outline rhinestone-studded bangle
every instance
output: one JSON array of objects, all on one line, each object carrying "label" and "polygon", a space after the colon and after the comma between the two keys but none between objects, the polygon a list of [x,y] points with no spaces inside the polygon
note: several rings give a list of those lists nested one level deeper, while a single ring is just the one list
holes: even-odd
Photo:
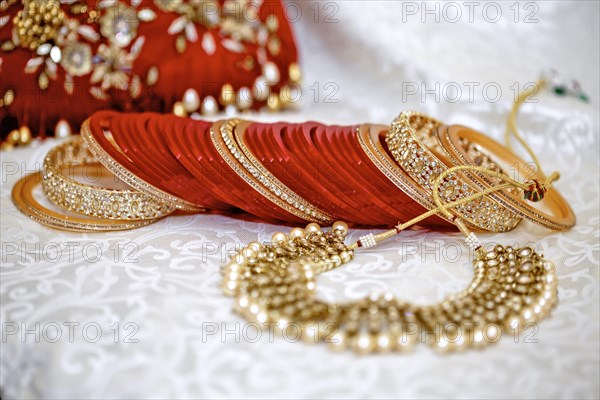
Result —
[{"label": "rhinestone-studded bangle", "polygon": [[66,210],[93,217],[115,220],[140,220],[161,218],[176,210],[136,190],[124,190],[104,188],[87,184],[71,178],[63,172],[66,168],[75,167],[96,166],[101,167],[87,148],[80,136],[78,138],[56,146],[49,151],[45,158],[42,170],[42,179],[43,188],[49,200],[58,206]]},{"label": "rhinestone-studded bangle", "polygon": [[235,120],[229,120],[220,125],[219,132],[214,129],[211,133],[211,138],[218,152],[232,169],[246,182],[267,199],[286,211],[307,221],[329,224],[333,221],[332,217],[309,202],[293,191],[280,181],[257,160],[234,132],[236,128],[243,121]]},{"label": "rhinestone-studded bangle", "polygon": [[[394,121],[386,138],[389,150],[399,166],[431,195],[435,178],[448,168],[434,153],[439,145],[434,139],[432,134],[435,129],[441,126],[441,123],[420,113],[408,111],[400,114]],[[521,219],[501,204],[487,197],[483,197],[456,207],[456,213],[463,219],[482,230],[497,232],[503,232],[513,229]],[[440,186],[440,196],[447,202],[456,201],[474,194],[478,191],[471,182],[465,181],[463,177],[452,174],[443,180]]]}]

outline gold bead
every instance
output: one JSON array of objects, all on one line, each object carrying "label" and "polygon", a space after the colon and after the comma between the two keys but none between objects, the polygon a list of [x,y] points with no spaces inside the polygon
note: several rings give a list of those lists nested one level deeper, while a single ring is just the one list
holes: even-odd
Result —
[{"label": "gold bead", "polygon": [[311,223],[306,226],[305,231],[307,234],[311,233],[315,233],[321,230],[321,227],[316,223]]},{"label": "gold bead", "polygon": [[288,108],[297,106],[301,98],[301,94],[299,85],[295,84],[287,84],[282,87],[279,94],[280,104],[281,108]]},{"label": "gold bead", "polygon": [[346,335],[344,331],[340,330],[339,329],[328,339],[326,339],[327,345],[328,343],[329,348],[335,351],[342,351],[348,348],[348,340]]},{"label": "gold bead", "polygon": [[184,117],[187,115],[184,104],[181,102],[176,102],[173,106],[173,114],[180,117]]},{"label": "gold bead", "polygon": [[455,349],[455,344],[443,337],[443,334],[442,337],[436,339],[432,344],[434,348],[438,353],[445,354],[450,352]]},{"label": "gold bead", "polygon": [[389,334],[385,332],[382,332],[377,335],[376,336],[376,351],[381,352],[387,352],[392,350],[393,346],[392,338]]},{"label": "gold bead", "polygon": [[335,232],[339,232],[344,236],[346,236],[348,232],[348,224],[342,221],[336,221],[332,226],[332,230]]},{"label": "gold bead", "polygon": [[291,238],[300,238],[304,237],[304,230],[300,228],[293,228],[290,232],[290,234],[289,234]]},{"label": "gold bead", "polygon": [[184,35],[179,35],[176,39],[176,50],[180,53],[184,53],[187,46],[186,39]]},{"label": "gold bead", "polygon": [[14,99],[14,92],[13,90],[9,90],[4,94],[3,99],[4,106],[9,106],[13,103]]},{"label": "gold bead", "polygon": [[246,247],[255,251],[256,252],[260,252],[258,251],[262,250],[263,246],[261,243],[255,242],[250,242]]},{"label": "gold bead", "polygon": [[288,73],[290,81],[295,82],[300,82],[301,78],[301,71],[300,66],[296,63],[291,63],[288,68]]},{"label": "gold bead", "polygon": [[307,323],[309,324],[302,324],[301,328],[302,330],[302,336],[301,338],[304,343],[310,344],[314,344],[320,342],[319,328],[319,324]]},{"label": "gold bead", "polygon": [[371,353],[375,350],[376,342],[371,334],[367,333],[363,333],[361,332],[353,337],[350,343],[352,350],[359,354],[363,355]]},{"label": "gold bead", "polygon": [[22,126],[19,130],[19,144],[28,144],[31,142],[32,136],[30,129],[26,126]]},{"label": "gold bead", "polygon": [[38,84],[40,88],[40,89],[45,90],[48,88],[49,84],[49,79],[47,75],[43,72],[39,74],[38,80]]},{"label": "gold bead", "polygon": [[274,93],[270,93],[267,100],[267,106],[270,111],[279,111],[281,107],[281,102],[278,94]]},{"label": "gold bead", "polygon": [[231,84],[224,84],[221,89],[221,92],[220,101],[223,106],[227,106],[235,103],[236,99],[236,93]]},{"label": "gold bead", "polygon": [[159,78],[159,71],[157,67],[153,65],[148,71],[147,78],[146,76],[147,85],[150,86],[154,86],[157,82]]},{"label": "gold bead", "polygon": [[414,334],[406,332],[402,329],[398,332],[393,335],[394,341],[394,349],[401,352],[408,351],[414,348],[414,347],[417,342],[417,338],[420,334],[415,331]]},{"label": "gold bead", "polygon": [[3,142],[0,146],[0,150],[5,151],[10,151],[14,149],[14,145],[8,142]]},{"label": "gold bead", "polygon": [[257,253],[254,249],[246,247],[242,251],[242,256],[246,259],[252,259],[256,258],[257,254]]},{"label": "gold bead", "polygon": [[266,23],[267,29],[271,32],[273,32],[277,30],[279,26],[279,22],[277,16],[274,14],[269,14],[266,19]]},{"label": "gold bead", "polygon": [[351,253],[346,251],[342,251],[340,254],[340,257],[342,261],[342,263],[347,263],[351,261],[352,259],[352,255]]},{"label": "gold bead", "polygon": [[342,260],[340,256],[338,255],[334,255],[330,257],[330,260],[333,262],[335,267],[337,267],[341,265],[342,264]]},{"label": "gold bead", "polygon": [[10,132],[7,138],[7,142],[11,144],[18,144],[18,143],[20,140],[20,134],[19,130],[14,130]]},{"label": "gold bead", "polygon": [[278,233],[273,234],[271,239],[273,243],[278,244],[280,244],[286,241],[288,236],[281,232],[276,232]]}]

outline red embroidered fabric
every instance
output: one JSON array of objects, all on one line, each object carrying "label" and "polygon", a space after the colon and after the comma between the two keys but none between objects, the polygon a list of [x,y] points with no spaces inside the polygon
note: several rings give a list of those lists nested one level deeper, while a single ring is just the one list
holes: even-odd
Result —
[{"label": "red embroidered fabric", "polygon": [[[265,107],[270,96],[278,97],[285,85],[293,85],[299,78],[296,44],[282,2],[278,0],[251,1],[243,0],[209,1],[169,0],[117,1],[95,0],[75,2],[6,0],[1,3],[0,40],[2,51],[0,94],[0,134],[3,141],[11,131],[27,125],[33,136],[52,136],[60,119],[68,122],[75,133],[85,118],[100,109],[114,109],[124,111],[146,111],[209,114],[229,106],[240,109]],[[43,35],[31,27],[39,27]]]}]

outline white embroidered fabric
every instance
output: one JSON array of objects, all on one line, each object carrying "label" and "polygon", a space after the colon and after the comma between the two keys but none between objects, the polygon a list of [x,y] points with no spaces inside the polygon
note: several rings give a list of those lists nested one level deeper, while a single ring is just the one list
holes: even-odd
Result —
[{"label": "white embroidered fabric", "polygon": [[[501,139],[504,123],[517,89],[538,78],[540,70],[553,66],[565,76],[577,78],[592,99],[590,103],[539,92],[537,102],[524,105],[518,125],[546,168],[562,173],[556,186],[568,200],[577,215],[577,225],[568,232],[553,232],[524,221],[510,233],[478,235],[483,243],[533,244],[556,264],[559,280],[559,304],[548,319],[516,336],[506,332],[497,344],[483,350],[443,356],[420,344],[412,353],[363,356],[329,351],[326,346],[295,343],[293,331],[283,338],[248,323],[232,311],[232,299],[220,293],[220,267],[236,247],[252,241],[268,241],[274,232],[288,228],[218,215],[171,216],[145,228],[122,232],[85,234],[56,231],[25,218],[10,201],[11,188],[21,175],[40,168],[45,152],[58,141],[52,140],[2,154],[1,216],[2,256],[0,289],[2,336],[0,387],[2,398],[310,398],[423,398],[599,398],[599,238],[599,7],[597,2],[446,3],[383,1],[300,2],[287,4],[300,47],[305,76],[298,110],[281,114],[258,113],[246,117],[264,120],[314,120],[343,124],[366,122],[388,123],[403,109],[418,109],[447,123],[461,123]],[[407,301],[434,302],[465,287],[473,276],[466,245],[459,234],[421,230],[406,231],[388,243],[359,253],[353,263],[319,277],[318,295],[331,301],[348,301],[386,290]],[[351,240],[369,231],[352,230]]]}]

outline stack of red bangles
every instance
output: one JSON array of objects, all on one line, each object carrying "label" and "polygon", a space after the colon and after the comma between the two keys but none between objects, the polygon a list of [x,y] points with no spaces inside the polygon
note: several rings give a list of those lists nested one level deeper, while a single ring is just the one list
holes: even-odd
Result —
[{"label": "stack of red bangles", "polygon": [[[173,212],[193,213],[210,211],[228,213],[242,210],[265,221],[292,223],[315,222],[326,226],[340,219],[359,226],[390,227],[416,217],[435,207],[432,185],[436,177],[449,168],[461,165],[484,167],[500,174],[510,166],[532,189],[540,201],[532,202],[513,188],[494,192],[457,206],[453,209],[470,228],[482,231],[502,232],[513,229],[523,217],[552,229],[566,229],[574,225],[575,218],[569,206],[555,189],[538,186],[546,179],[539,170],[532,175],[529,166],[509,149],[480,133],[462,126],[449,126],[417,112],[403,112],[388,126],[366,124],[350,126],[330,126],[315,122],[299,123],[262,123],[233,119],[211,122],[151,113],[130,114],[102,111],[94,114],[83,124],[80,137],[57,146],[46,157],[41,175],[45,192],[51,201],[70,213],[64,215],[43,207],[31,195],[37,175],[29,176],[17,184],[13,193],[13,200],[23,212],[39,222],[61,229],[83,231],[127,229],[148,224]],[[445,203],[457,202],[493,186],[496,182],[473,171],[460,171],[444,177],[437,192]],[[130,187],[123,189],[88,184],[72,177],[66,172],[99,163]],[[449,228],[455,225],[445,216],[432,215],[418,224],[432,228]]]}]

